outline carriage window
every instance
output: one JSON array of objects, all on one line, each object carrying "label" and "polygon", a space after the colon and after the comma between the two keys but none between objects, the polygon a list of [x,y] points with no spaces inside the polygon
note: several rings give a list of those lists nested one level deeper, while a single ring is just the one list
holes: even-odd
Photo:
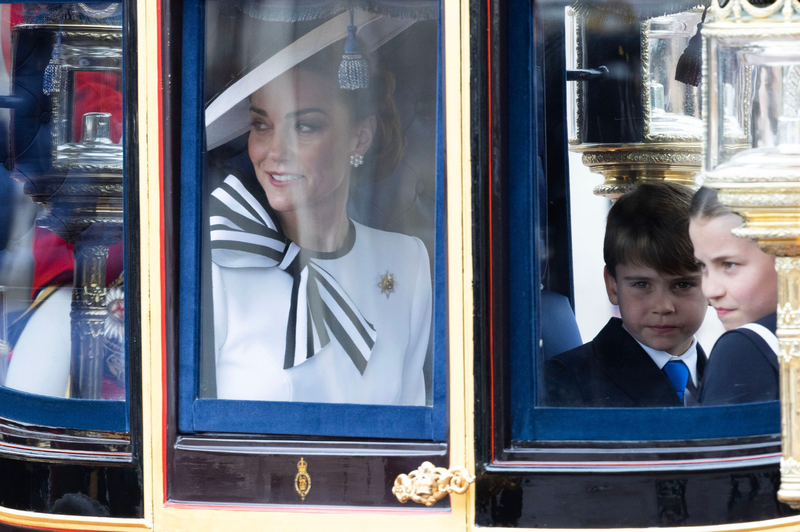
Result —
[{"label": "carriage window", "polygon": [[[412,11],[387,4],[375,10],[346,9],[336,2],[322,8],[301,3],[245,2],[239,5],[211,0],[205,6],[204,76],[192,95],[201,110],[194,128],[203,132],[202,156],[183,168],[185,206],[196,210],[193,225],[183,225],[185,252],[194,254],[190,276],[199,288],[199,301],[182,316],[201,324],[201,336],[193,346],[184,338],[181,430],[277,432],[431,438],[433,410],[444,408],[443,345],[437,338],[434,308],[444,294],[434,289],[444,273],[436,252],[441,252],[443,175],[436,170],[439,151],[437,61],[438,4],[424,2]],[[392,421],[370,429],[359,425],[358,415],[380,413]],[[241,419],[244,410],[261,414]]]},{"label": "carriage window", "polygon": [[[712,48],[715,68],[708,77],[714,82],[721,116],[709,125],[715,143],[705,171],[725,161],[705,179],[701,171],[703,93],[700,86],[701,44],[697,31],[707,15],[702,7],[667,13],[582,3],[564,10],[545,24],[563,31],[566,87],[558,77],[543,80],[543,91],[534,98],[539,106],[557,90],[563,91],[568,127],[556,138],[557,125],[537,133],[549,143],[568,147],[566,180],[549,168],[554,158],[539,145],[540,165],[533,165],[534,185],[517,182],[519,173],[511,172],[508,195],[516,198],[528,188],[535,208],[531,214],[516,213],[512,199],[508,231],[511,313],[510,339],[513,440],[679,440],[779,433],[778,341],[776,336],[777,280],[774,256],[764,252],[740,228],[745,220],[733,204],[738,196],[717,193],[720,171],[747,157],[769,157],[769,146],[779,146],[797,120],[776,115],[780,99],[772,95],[771,83],[789,71],[742,53],[741,42]],[[512,315],[525,310],[518,288],[533,273],[532,333],[516,325],[527,318]],[[527,246],[538,262],[526,271],[514,264],[524,257]],[[568,217],[552,212],[560,197],[568,197]],[[538,230],[536,238],[525,239],[526,215]],[[522,337],[539,346],[534,355],[519,348]],[[696,419],[713,419],[700,431]],[[784,107],[797,94],[783,94]]]},{"label": "carriage window", "polygon": [[[54,406],[64,399],[83,401],[81,407],[109,431],[126,429],[127,367],[125,296],[123,97],[122,5],[118,3],[62,3],[58,4],[6,4],[0,12],[3,54],[0,69],[0,154],[4,162],[0,178],[0,402],[0,415],[52,426],[87,423]],[[29,399],[49,408],[25,408]]]}]

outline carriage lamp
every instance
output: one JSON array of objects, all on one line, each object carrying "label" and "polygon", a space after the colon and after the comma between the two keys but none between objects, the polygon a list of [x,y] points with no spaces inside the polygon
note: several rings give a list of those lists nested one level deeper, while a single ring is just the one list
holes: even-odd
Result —
[{"label": "carriage lamp", "polygon": [[778,0],[770,4],[753,5],[744,0],[730,0],[723,6],[716,0],[712,0],[711,13],[713,20],[702,29],[704,60],[703,90],[705,109],[703,171],[706,186],[718,189],[720,201],[744,217],[745,223],[733,232],[738,236],[755,239],[764,251],[775,255],[779,281],[778,326],[783,438],[779,499],[800,509],[800,413],[797,387],[800,377],[800,112],[800,4],[795,0]]},{"label": "carriage lamp", "polygon": [[[15,60],[12,71],[12,93],[5,101],[12,110],[10,157],[6,164],[14,178],[24,183],[25,193],[44,208],[36,224],[52,231],[74,246],[73,294],[70,317],[72,343],[69,398],[100,399],[106,348],[105,328],[108,315],[106,304],[106,266],[109,245],[121,241],[123,230],[123,150],[121,142],[122,90],[122,32],[117,20],[121,10],[120,4],[105,4],[103,9],[77,13],[66,9],[91,9],[91,4],[53,5],[54,14],[45,10],[33,14],[38,20],[16,25],[12,34]],[[74,22],[63,22],[65,16]]]},{"label": "carriage lamp", "polygon": [[612,15],[597,17],[572,9],[567,10],[566,25],[568,82],[567,94],[569,150],[582,153],[582,163],[604,177],[604,183],[594,188],[595,195],[616,199],[638,181],[665,180],[693,186],[700,171],[702,129],[700,88],[675,80],[678,63],[703,16],[703,8],[692,8],[690,3],[688,11],[646,19],[640,16]]}]

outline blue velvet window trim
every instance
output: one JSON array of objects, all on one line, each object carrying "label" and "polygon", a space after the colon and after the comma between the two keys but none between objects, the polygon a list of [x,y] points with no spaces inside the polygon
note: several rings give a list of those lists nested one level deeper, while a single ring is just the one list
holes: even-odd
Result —
[{"label": "blue velvet window trim", "polygon": [[127,414],[127,406],[125,401],[91,400],[56,398],[27,393],[0,387],[0,417],[41,426],[64,428],[79,430],[89,430],[119,432],[125,432],[129,430]]},{"label": "blue velvet window trim", "polygon": [[776,401],[749,404],[696,407],[628,408],[534,408],[534,422],[513,439],[526,440],[589,440],[612,441],[651,441],[700,439],[755,436],[780,433],[780,403]]},{"label": "blue velvet window trim", "polygon": [[433,419],[433,409],[428,407],[411,407],[278,402],[239,401],[208,399],[199,399],[194,402],[194,419],[197,430],[206,430],[213,425],[215,431],[238,433],[256,433],[273,434],[286,432],[288,426],[295,435],[342,436],[342,428],[347,427],[347,436],[356,437],[437,440]]},{"label": "blue velvet window trim", "polygon": [[180,278],[179,355],[179,397],[178,428],[183,433],[216,432],[307,435],[444,441],[447,437],[447,308],[444,155],[441,16],[438,29],[437,121],[435,241],[434,258],[432,406],[423,407],[247,401],[199,399],[200,312],[202,221],[203,205],[204,139],[203,106],[204,0],[191,0],[184,3],[183,24],[182,131],[180,240],[181,244]]}]

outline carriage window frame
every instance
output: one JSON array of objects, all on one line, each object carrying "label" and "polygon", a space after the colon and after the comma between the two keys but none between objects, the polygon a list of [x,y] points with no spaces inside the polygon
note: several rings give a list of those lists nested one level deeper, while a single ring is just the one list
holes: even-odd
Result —
[{"label": "carriage window frame", "polygon": [[179,223],[180,241],[178,341],[178,432],[184,434],[207,433],[273,434],[436,441],[447,441],[447,359],[448,355],[447,328],[445,174],[443,154],[444,129],[443,120],[442,2],[439,3],[437,67],[436,151],[434,264],[433,273],[431,404],[424,406],[398,406],[231,400],[199,398],[200,380],[199,362],[201,354],[199,302],[202,296],[203,186],[198,176],[205,175],[205,144],[203,75],[205,58],[205,2],[215,0],[191,0],[183,3],[181,122],[180,186],[181,190]]},{"label": "carriage window frame", "polygon": [[[36,426],[82,431],[94,431],[112,433],[130,433],[132,419],[137,417],[132,396],[139,397],[138,388],[134,383],[140,373],[138,361],[140,350],[139,281],[138,266],[139,262],[138,193],[138,152],[136,134],[136,90],[128,90],[128,82],[135,84],[136,75],[130,76],[128,70],[135,61],[135,55],[129,48],[128,3],[120,0],[122,6],[122,62],[123,112],[122,117],[123,129],[121,142],[123,146],[123,271],[126,277],[125,288],[125,343],[126,363],[125,400],[80,399],[51,397],[0,387],[0,420],[25,423]],[[10,0],[0,0],[0,4],[24,4],[33,2]],[[72,0],[53,0],[54,4],[73,3]],[[89,3],[103,3],[98,0],[89,0]]]},{"label": "carriage window frame", "polygon": [[[487,471],[558,471],[653,470],[685,467],[702,469],[740,467],[744,463],[777,463],[780,455],[780,401],[694,408],[577,408],[540,406],[541,361],[540,270],[539,236],[542,225],[569,219],[569,202],[566,124],[566,86],[563,21],[543,20],[535,10],[563,10],[572,2],[560,0],[538,0],[530,8],[515,0],[508,7],[517,14],[492,20],[482,54],[478,52],[482,74],[491,86],[485,106],[492,114],[474,112],[481,104],[473,103],[473,173],[479,176],[473,224],[478,245],[474,252],[475,272],[487,272],[477,279],[476,302],[476,331],[487,330],[486,336],[476,333],[476,396],[490,406],[483,411],[476,408],[476,432],[480,435],[478,453]],[[554,279],[555,289],[572,300],[572,260],[569,256],[569,281]],[[569,231],[558,242],[571,250]],[[506,26],[497,28],[496,20],[506,20]],[[545,277],[543,289],[550,288]]]}]

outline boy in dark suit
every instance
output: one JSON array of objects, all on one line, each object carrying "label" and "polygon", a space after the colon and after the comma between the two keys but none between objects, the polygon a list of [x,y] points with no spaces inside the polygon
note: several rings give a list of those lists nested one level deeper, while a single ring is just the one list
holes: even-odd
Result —
[{"label": "boy in dark suit", "polygon": [[545,361],[546,405],[551,406],[596,407],[654,407],[696,404],[698,388],[707,359],[694,336],[702,324],[708,304],[701,290],[701,275],[688,234],[689,214],[692,192],[689,188],[669,183],[641,184],[620,198],[609,211],[604,242],[604,277],[609,301],[619,307],[621,318],[612,318],[591,342]]}]

